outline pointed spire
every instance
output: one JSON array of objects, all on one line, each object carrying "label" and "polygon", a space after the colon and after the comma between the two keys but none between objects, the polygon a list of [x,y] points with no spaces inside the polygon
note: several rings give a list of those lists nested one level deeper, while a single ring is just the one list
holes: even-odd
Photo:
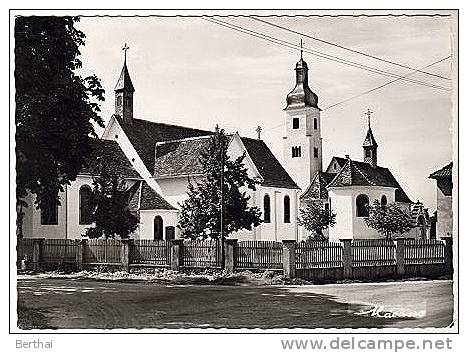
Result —
[{"label": "pointed spire", "polygon": [[363,145],[363,147],[369,147],[373,146],[377,147],[378,145],[373,135],[373,133],[371,127],[371,115],[374,113],[368,109],[366,113],[363,114],[367,117],[368,123],[368,129]]},{"label": "pointed spire", "polygon": [[124,52],[124,61],[121,73],[114,89],[116,91],[123,90],[129,92],[134,92],[135,90],[131,79],[128,70],[126,62],[127,52],[129,49],[129,47],[126,42],[124,46],[122,49]]}]

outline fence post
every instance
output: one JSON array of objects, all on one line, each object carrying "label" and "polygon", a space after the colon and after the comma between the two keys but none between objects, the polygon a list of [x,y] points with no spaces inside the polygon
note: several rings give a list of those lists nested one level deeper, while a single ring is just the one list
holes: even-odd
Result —
[{"label": "fence post", "polygon": [[403,276],[405,273],[405,238],[401,237],[397,237],[396,240],[395,258],[396,260],[396,274],[399,276]]},{"label": "fence post", "polygon": [[342,261],[343,265],[343,277],[348,279],[353,277],[352,276],[352,269],[353,257],[351,243],[351,239],[340,239],[341,243],[342,241],[343,249]]},{"label": "fence post", "polygon": [[82,271],[83,257],[83,244],[81,239],[75,239],[75,246],[76,250],[75,255],[75,262],[76,270],[78,271]]},{"label": "fence post", "polygon": [[183,255],[182,251],[183,243],[183,239],[174,239],[172,240],[171,241],[171,270],[175,271],[179,271],[182,263],[182,255]]},{"label": "fence post", "polygon": [[35,238],[37,239],[33,239],[33,260],[32,258],[33,264],[33,270],[36,271],[40,270],[40,265],[42,254],[42,250],[44,238]]},{"label": "fence post", "polygon": [[294,240],[284,240],[282,241],[283,245],[283,266],[284,276],[287,278],[292,279],[290,278],[295,278],[296,274],[296,266],[295,255],[296,241]]},{"label": "fence post", "polygon": [[234,272],[235,260],[235,248],[237,245],[237,239],[225,239],[225,259],[224,268],[227,273],[232,273]]},{"label": "fence post", "polygon": [[445,245],[445,257],[444,261],[448,272],[451,275],[453,275],[453,238],[451,237],[442,237],[441,239],[444,241]]},{"label": "fence post", "polygon": [[130,263],[131,249],[130,249],[133,244],[133,239],[122,239],[121,242],[121,263],[124,271],[129,272],[130,266],[129,268]]}]

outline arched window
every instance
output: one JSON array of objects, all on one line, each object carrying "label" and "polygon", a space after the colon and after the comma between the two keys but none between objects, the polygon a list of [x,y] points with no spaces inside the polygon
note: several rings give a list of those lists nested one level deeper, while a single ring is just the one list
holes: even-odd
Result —
[{"label": "arched window", "polygon": [[154,219],[154,240],[162,240],[163,238],[163,220],[161,216],[157,215]]},{"label": "arched window", "polygon": [[92,193],[91,188],[87,185],[82,185],[79,191],[79,224],[92,224],[91,219],[92,211],[90,206],[90,202],[91,194]]},{"label": "arched window", "polygon": [[367,157],[371,158],[372,156],[372,151],[369,149],[368,148],[365,152],[366,157]]},{"label": "arched window", "polygon": [[290,200],[289,196],[286,195],[284,198],[284,223],[290,223]]},{"label": "arched window", "polygon": [[317,130],[318,126],[317,118],[314,118],[314,130]]},{"label": "arched window", "polygon": [[382,206],[386,206],[387,204],[387,199],[386,195],[382,195],[381,200],[381,204]]},{"label": "arched window", "polygon": [[269,195],[265,195],[264,197],[263,204],[264,222],[266,223],[270,223],[271,221],[271,212],[270,203],[270,199]]},{"label": "arched window", "polygon": [[314,154],[314,158],[318,158],[318,148],[316,147],[314,147],[313,154]]},{"label": "arched window", "polygon": [[117,96],[117,105],[120,106],[122,105],[122,96],[118,95],[120,96]]},{"label": "arched window", "polygon": [[357,217],[368,217],[369,215],[369,200],[368,196],[364,194],[361,194],[357,196],[356,201],[356,211]]},{"label": "arched window", "polygon": [[58,203],[52,201],[42,205],[41,210],[41,225],[57,225],[58,223]]}]

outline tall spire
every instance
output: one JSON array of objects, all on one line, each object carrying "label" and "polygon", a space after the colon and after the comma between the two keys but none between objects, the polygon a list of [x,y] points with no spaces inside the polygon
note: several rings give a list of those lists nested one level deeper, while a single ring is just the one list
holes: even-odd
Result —
[{"label": "tall spire", "polygon": [[363,145],[363,150],[364,158],[363,156],[364,162],[370,163],[373,167],[377,166],[377,149],[378,145],[374,137],[371,127],[371,115],[373,112],[369,109],[363,114],[367,117],[368,127],[367,133]]},{"label": "tall spire", "polygon": [[135,91],[127,66],[126,60],[127,58],[127,51],[130,49],[126,42],[122,49],[124,53],[124,61],[122,69],[114,90],[115,92],[115,115],[121,118],[124,123],[132,124],[133,115],[133,94]]}]

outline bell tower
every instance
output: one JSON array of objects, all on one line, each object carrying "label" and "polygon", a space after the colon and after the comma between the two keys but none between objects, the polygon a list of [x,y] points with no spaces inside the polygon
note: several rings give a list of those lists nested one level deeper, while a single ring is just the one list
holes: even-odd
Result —
[{"label": "bell tower", "polygon": [[128,70],[126,62],[126,55],[129,48],[126,43],[122,49],[124,52],[124,62],[122,70],[114,90],[115,92],[115,114],[121,118],[123,123],[127,124],[131,124],[133,119],[133,95],[135,91]]},{"label": "bell tower", "polygon": [[371,127],[370,120],[372,112],[368,109],[365,114],[368,120],[368,130],[365,139],[363,143],[363,161],[370,164],[371,166],[376,167],[377,165],[377,151],[378,145],[373,135]]},{"label": "bell tower", "polygon": [[301,55],[300,59],[296,64],[295,73],[296,83],[294,89],[287,95],[286,100],[287,104],[284,109],[286,122],[285,127],[285,134],[283,138],[283,158],[286,168],[301,189],[305,191],[315,176],[317,172],[322,171],[322,147],[320,109],[318,106],[318,97],[310,88],[308,84],[308,68],[307,63],[303,60],[302,49],[302,39],[301,42]]}]

